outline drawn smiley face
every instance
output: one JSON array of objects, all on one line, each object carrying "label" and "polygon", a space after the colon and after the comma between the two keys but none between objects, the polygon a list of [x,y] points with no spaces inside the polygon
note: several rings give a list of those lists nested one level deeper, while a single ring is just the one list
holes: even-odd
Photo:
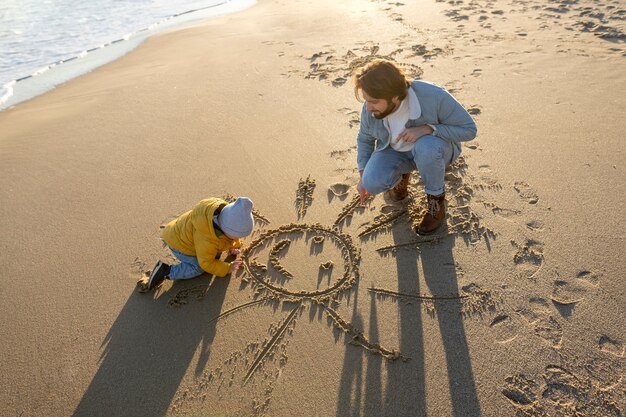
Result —
[{"label": "drawn smiley face", "polygon": [[[358,278],[359,254],[350,237],[335,229],[316,224],[288,224],[275,229],[265,231],[246,247],[242,253],[243,264],[248,275],[266,291],[279,297],[297,301],[308,299],[327,299],[352,286]],[[296,263],[295,259],[312,259],[312,262]],[[263,264],[257,260],[265,260],[269,263]],[[321,283],[326,280],[326,287]]]}]

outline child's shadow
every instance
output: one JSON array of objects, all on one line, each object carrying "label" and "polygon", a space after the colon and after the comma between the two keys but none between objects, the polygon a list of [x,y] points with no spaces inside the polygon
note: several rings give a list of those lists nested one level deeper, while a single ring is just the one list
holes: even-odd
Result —
[{"label": "child's shadow", "polygon": [[[100,366],[75,411],[73,416],[137,416],[141,415],[160,416],[165,415],[198,348],[202,344],[202,351],[196,372],[201,372],[209,357],[211,344],[215,336],[216,322],[209,323],[210,319],[219,315],[230,278],[214,278],[205,274],[188,282],[178,283],[157,298],[151,297],[155,293],[143,294],[133,291],[102,344]],[[192,300],[183,308],[171,308],[168,304],[176,295],[170,295],[179,285],[191,288],[209,279],[204,297],[199,301]]]}]

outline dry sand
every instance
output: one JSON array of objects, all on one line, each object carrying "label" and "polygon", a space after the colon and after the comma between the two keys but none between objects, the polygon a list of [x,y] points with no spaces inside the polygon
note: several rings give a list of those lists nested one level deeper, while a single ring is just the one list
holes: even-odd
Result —
[{"label": "dry sand", "polygon": [[[262,1],[249,10],[153,38],[127,56],[0,115],[1,320],[0,329],[0,414],[8,416],[148,416],[171,415],[236,416],[624,416],[625,372],[626,133],[626,8],[622,1],[419,1]],[[353,97],[349,71],[374,57],[390,57],[406,67],[412,75],[446,86],[475,116],[480,130],[477,139],[465,145],[463,157],[448,174],[449,225],[434,238],[420,239],[410,232],[410,222],[419,214],[422,192],[417,173],[412,178],[413,195],[407,205],[391,205],[379,195],[362,208],[355,205],[355,143],[360,105]],[[249,195],[265,220],[245,242],[246,272],[224,280],[204,276],[141,295],[134,285],[159,259],[172,259],[159,242],[160,226],[205,196]]]}]

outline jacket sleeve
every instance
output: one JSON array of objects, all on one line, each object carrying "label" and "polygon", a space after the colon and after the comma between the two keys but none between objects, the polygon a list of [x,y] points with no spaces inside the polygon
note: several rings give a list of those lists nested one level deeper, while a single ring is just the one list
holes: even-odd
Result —
[{"label": "jacket sleeve", "polygon": [[448,141],[457,142],[469,141],[475,138],[477,132],[477,128],[473,119],[461,104],[451,95],[444,89],[438,104],[438,110],[439,124],[432,125],[436,128],[436,136]]},{"label": "jacket sleeve", "polygon": [[364,169],[372,154],[375,148],[376,139],[370,133],[370,129],[365,104],[363,106],[361,114],[359,131],[357,137],[357,166],[360,171]]},{"label": "jacket sleeve", "polygon": [[218,251],[218,247],[205,236],[198,232],[195,232],[194,238],[196,253],[200,267],[207,273],[220,277],[226,276],[230,271],[230,267],[229,263],[224,262],[216,258]]}]

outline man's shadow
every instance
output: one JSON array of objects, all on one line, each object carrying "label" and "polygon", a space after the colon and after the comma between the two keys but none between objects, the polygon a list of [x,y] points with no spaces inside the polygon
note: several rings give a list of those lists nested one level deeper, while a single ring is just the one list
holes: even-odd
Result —
[{"label": "man's shadow", "polygon": [[[480,416],[480,410],[463,322],[463,305],[460,299],[436,300],[430,303],[427,316],[420,300],[407,298],[398,302],[399,352],[411,360],[405,362],[398,360],[382,365],[384,358],[365,352],[361,349],[348,349],[345,356],[338,399],[337,416],[427,416],[426,388],[430,391],[449,389],[452,406],[452,417]],[[448,235],[435,244],[417,248],[399,248],[395,254],[398,283],[397,292],[409,294],[428,294],[436,296],[449,296],[459,293],[453,251],[455,236]],[[437,320],[443,345],[448,381],[429,382],[437,385],[426,387],[425,367],[424,322],[432,319]],[[371,314],[368,333],[373,342],[377,342],[379,332],[376,314],[376,303],[394,301],[389,297],[378,297],[371,294]],[[395,245],[399,245],[419,238],[403,226],[392,228]],[[353,324],[362,324],[356,308],[357,287],[353,317]],[[381,386],[383,378],[380,372],[384,366],[387,371],[386,387]],[[419,280],[419,267],[420,263],[424,280]],[[367,371],[363,379],[364,367]]]},{"label": "man's shadow", "polygon": [[[409,304],[399,303],[400,337],[400,352],[413,358],[408,366],[390,366],[387,391],[397,397],[397,401],[387,401],[393,407],[405,403],[404,407],[387,411],[384,415],[427,415],[426,388],[430,391],[445,389],[449,390],[452,408],[452,416],[457,417],[480,416],[480,410],[463,321],[463,306],[462,299],[436,299],[432,301],[422,301],[431,304],[423,308],[420,301]],[[442,230],[438,234],[445,236],[435,243],[422,244],[419,249],[403,249],[396,252],[396,260],[398,275],[398,292],[443,297],[459,295],[460,289],[458,284],[453,253],[455,237]],[[445,356],[445,364],[447,371],[447,381],[429,381],[433,386],[426,387],[425,369],[429,364],[425,364],[424,337],[424,322],[431,319],[437,320],[439,328]],[[407,240],[406,232],[394,230],[394,242],[399,243]],[[419,264],[421,264],[425,289],[419,278]],[[408,239],[420,239],[414,235]],[[414,399],[407,405],[406,399]]]},{"label": "man's shadow", "polygon": [[[382,356],[370,354],[360,347],[354,347],[347,346],[344,355],[342,374],[338,393],[337,416],[345,417],[368,416],[381,416],[380,409],[382,402],[381,369],[385,360]],[[370,340],[377,342],[379,337],[378,320],[375,297],[370,300],[371,309],[368,324],[368,336]],[[363,329],[365,324],[357,309],[359,292],[357,282],[357,288],[351,301],[353,303],[352,314],[350,321],[356,329]],[[365,368],[365,378],[362,376]],[[360,412],[363,407],[363,413]]]},{"label": "man's shadow", "polygon": [[[206,364],[216,330],[216,320],[209,324],[210,318],[219,316],[230,279],[205,275],[186,282],[175,282],[169,290],[155,299],[152,292],[144,295],[134,290],[103,342],[100,366],[73,414],[77,416],[165,416],[168,409],[199,345],[203,348],[201,359]],[[191,302],[182,308],[169,308],[168,303],[180,289],[201,285],[207,293],[205,302]]]}]

